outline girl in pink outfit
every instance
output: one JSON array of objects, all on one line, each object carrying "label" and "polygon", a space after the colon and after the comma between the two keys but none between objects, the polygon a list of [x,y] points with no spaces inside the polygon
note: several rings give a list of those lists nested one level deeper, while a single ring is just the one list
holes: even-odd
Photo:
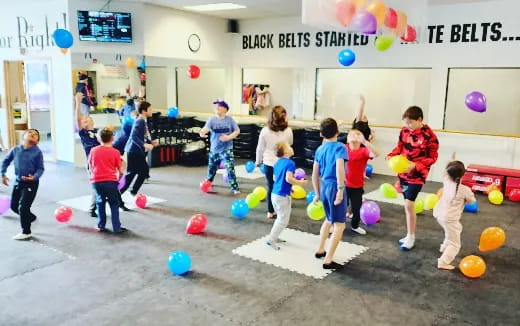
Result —
[{"label": "girl in pink outfit", "polygon": [[460,222],[465,203],[472,203],[476,200],[474,195],[470,188],[460,184],[461,179],[465,172],[464,164],[460,161],[451,161],[446,168],[446,172],[443,183],[443,192],[438,204],[434,207],[433,215],[444,230],[445,234],[445,238],[440,247],[441,256],[438,260],[438,269],[451,270],[455,268],[451,263],[459,252],[461,245],[461,238],[462,226]]}]

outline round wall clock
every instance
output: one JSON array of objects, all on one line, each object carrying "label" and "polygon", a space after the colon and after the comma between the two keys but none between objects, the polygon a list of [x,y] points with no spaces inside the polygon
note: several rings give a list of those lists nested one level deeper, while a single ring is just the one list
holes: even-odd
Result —
[{"label": "round wall clock", "polygon": [[191,52],[196,52],[200,49],[201,43],[200,37],[196,34],[191,34],[188,39],[188,46]]}]

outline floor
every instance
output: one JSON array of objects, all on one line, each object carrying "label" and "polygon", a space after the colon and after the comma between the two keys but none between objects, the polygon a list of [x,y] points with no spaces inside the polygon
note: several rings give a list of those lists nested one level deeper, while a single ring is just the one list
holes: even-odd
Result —
[{"label": "floor", "polygon": [[[518,325],[520,315],[520,205],[507,201],[501,206],[492,206],[480,195],[480,213],[463,215],[463,247],[458,259],[477,252],[479,234],[487,226],[500,226],[506,231],[507,239],[504,247],[496,251],[480,254],[487,262],[487,272],[481,279],[469,280],[457,271],[449,272],[436,270],[437,251],[443,235],[429,211],[419,216],[416,248],[409,252],[399,251],[397,241],[405,232],[402,206],[381,202],[382,222],[368,228],[368,235],[362,237],[346,231],[343,240],[370,248],[348,263],[343,271],[334,272],[320,280],[236,255],[231,251],[268,234],[272,223],[265,219],[265,202],[252,210],[244,220],[231,218],[230,205],[234,199],[219,177],[215,180],[217,194],[203,194],[197,188],[205,173],[203,168],[166,167],[151,170],[152,182],[144,185],[143,193],[168,200],[145,209],[122,214],[123,225],[132,231],[123,237],[97,233],[93,228],[96,222],[85,213],[76,209],[72,222],[59,225],[52,216],[58,201],[88,194],[90,190],[84,169],[46,163],[46,171],[33,207],[39,221],[33,225],[34,241],[18,242],[10,238],[19,231],[18,218],[10,212],[0,218],[0,325],[324,325]],[[304,201],[294,201],[290,229],[319,234],[320,223],[306,217]],[[168,255],[175,250],[185,250],[192,258],[192,271],[186,276],[172,276],[167,267]],[[188,218],[195,213],[205,213],[209,220],[207,231],[201,235],[185,235]],[[383,182],[394,182],[392,177],[374,176],[366,185],[366,192],[376,189]],[[241,180],[242,198],[264,180]],[[440,184],[428,183],[423,191],[435,193]],[[2,186],[0,195],[8,194],[10,190]]]}]

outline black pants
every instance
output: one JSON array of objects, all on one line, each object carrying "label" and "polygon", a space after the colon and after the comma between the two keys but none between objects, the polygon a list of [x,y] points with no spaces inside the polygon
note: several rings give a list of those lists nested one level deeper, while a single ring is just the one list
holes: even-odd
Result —
[{"label": "black pants", "polygon": [[353,215],[351,223],[351,227],[355,229],[359,227],[360,219],[360,209],[362,205],[362,196],[364,192],[364,188],[351,188],[347,187],[346,189],[347,201],[350,203],[352,215]]},{"label": "black pants", "polygon": [[268,191],[267,192],[267,196],[268,212],[270,213],[274,213],[275,211],[272,202],[271,198],[271,194],[273,189],[274,181],[274,167],[270,166],[264,164],[264,168],[267,184]]},{"label": "black pants", "polygon": [[127,173],[125,177],[125,183],[120,192],[121,194],[125,192],[130,186],[132,182],[137,174],[137,178],[132,188],[131,193],[134,195],[138,193],[142,185],[149,174],[149,167],[146,160],[146,154],[140,153],[136,153],[128,152],[127,155],[128,165],[127,169]]},{"label": "black pants", "polygon": [[31,182],[21,182],[14,186],[11,198],[11,208],[15,213],[19,214],[23,234],[31,234],[31,223],[36,220],[36,216],[31,212],[31,206],[35,198],[39,185],[39,181],[35,181]]}]

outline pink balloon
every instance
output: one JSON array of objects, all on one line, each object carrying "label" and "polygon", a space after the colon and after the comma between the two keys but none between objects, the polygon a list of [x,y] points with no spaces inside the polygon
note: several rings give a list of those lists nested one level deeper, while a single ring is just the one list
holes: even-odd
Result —
[{"label": "pink balloon", "polygon": [[5,196],[1,197],[0,198],[0,215],[2,215],[6,213],[10,208],[11,204],[11,201],[9,197]]},{"label": "pink balloon", "polygon": [[211,190],[212,186],[212,184],[209,180],[205,180],[200,183],[200,190],[205,193],[207,193]]},{"label": "pink balloon", "polygon": [[201,214],[194,214],[190,219],[187,226],[186,231],[187,234],[196,234],[200,233],[204,231],[207,225],[207,218],[205,215]]},{"label": "pink balloon", "polygon": [[367,225],[372,225],[376,223],[380,217],[380,209],[376,202],[370,201],[366,201],[368,202],[363,203],[361,208],[360,211],[360,216],[362,221]]},{"label": "pink balloon", "polygon": [[371,13],[367,11],[361,11],[355,15],[351,24],[352,28],[357,31],[366,34],[375,34],[377,30],[377,20],[375,16]]},{"label": "pink balloon", "polygon": [[58,222],[63,223],[69,222],[72,218],[73,213],[71,209],[71,208],[63,206],[55,210],[54,214],[55,218]]},{"label": "pink balloon", "polygon": [[337,19],[344,27],[348,26],[351,22],[354,16],[356,11],[356,7],[354,3],[350,0],[342,0],[338,2],[337,1],[335,8],[335,14]]},{"label": "pink balloon", "polygon": [[147,203],[147,199],[146,195],[142,194],[137,194],[137,196],[135,198],[135,205],[138,207],[143,209],[146,208]]},{"label": "pink balloon", "polygon": [[392,8],[388,8],[386,15],[384,25],[390,28],[395,28],[397,27],[398,19],[397,11]]}]

